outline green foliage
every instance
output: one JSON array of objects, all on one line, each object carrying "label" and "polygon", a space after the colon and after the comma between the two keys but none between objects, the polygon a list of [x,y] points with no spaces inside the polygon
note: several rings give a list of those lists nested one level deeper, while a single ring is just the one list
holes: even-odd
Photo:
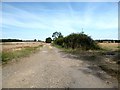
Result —
[{"label": "green foliage", "polygon": [[56,32],[58,31],[54,32],[52,36],[54,39],[54,40],[58,38],[63,38],[63,34],[62,36],[61,32]]},{"label": "green foliage", "polygon": [[64,38],[60,37],[62,38],[56,38],[54,41],[54,43],[58,45],[63,46],[64,40]]},{"label": "green foliage", "polygon": [[85,34],[83,32],[81,33],[73,33],[65,37],[60,37],[59,39],[59,37],[54,40],[54,43],[63,47],[66,48],[78,49],[78,48],[82,50],[96,49],[100,49],[96,42],[89,36]]},{"label": "green foliage", "polygon": [[34,43],[35,42],[38,40],[34,39]]},{"label": "green foliage", "polygon": [[47,38],[46,39],[46,43],[51,43],[52,39],[49,37]]}]

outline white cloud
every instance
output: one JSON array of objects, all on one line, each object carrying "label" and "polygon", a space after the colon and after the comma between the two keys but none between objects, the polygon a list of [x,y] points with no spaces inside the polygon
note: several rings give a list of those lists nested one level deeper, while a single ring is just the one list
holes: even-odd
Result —
[{"label": "white cloud", "polygon": [[[74,11],[74,10],[70,4],[67,4],[68,10],[67,12],[63,12],[59,10],[51,14],[54,14],[50,16],[48,12],[48,15],[43,12],[44,13],[35,13],[18,8],[15,7],[7,4],[5,4],[5,8],[9,8],[10,11],[9,12],[3,11],[3,23],[2,21],[3,26],[9,28],[9,26],[14,28],[15,27],[27,29],[42,30],[46,30],[50,32],[59,31],[63,33],[65,35],[69,34],[73,32],[81,32],[81,29],[84,28],[88,28],[95,30],[99,29],[104,30],[113,29],[113,30],[117,28],[118,26],[118,18],[111,15],[111,16],[108,15],[112,12],[110,11],[106,12],[106,14],[102,15],[102,14],[97,16],[95,12],[95,10],[97,10],[99,6],[94,6],[88,5],[88,7],[86,7],[85,11],[82,11],[83,14],[81,15],[79,11]],[[45,7],[41,7],[40,9],[47,12],[48,11],[50,12],[50,10],[46,9]],[[52,12],[52,9],[51,11]]]}]

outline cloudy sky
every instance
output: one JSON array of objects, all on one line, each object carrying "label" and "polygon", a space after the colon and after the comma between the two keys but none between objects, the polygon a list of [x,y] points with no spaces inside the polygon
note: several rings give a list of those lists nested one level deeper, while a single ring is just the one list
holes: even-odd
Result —
[{"label": "cloudy sky", "polygon": [[27,39],[38,39],[45,40],[45,38],[50,36],[51,37],[53,32],[58,31],[62,33],[65,36],[69,34],[75,32],[73,33],[81,32],[83,27],[83,31],[94,39],[118,39],[118,3],[116,2],[69,2],[30,2],[7,2],[5,3],[6,2],[2,3],[2,37],[4,38],[8,38]]}]

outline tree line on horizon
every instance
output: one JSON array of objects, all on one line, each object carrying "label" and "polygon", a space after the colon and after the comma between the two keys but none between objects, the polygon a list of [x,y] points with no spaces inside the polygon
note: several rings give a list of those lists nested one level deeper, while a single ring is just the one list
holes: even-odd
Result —
[{"label": "tree line on horizon", "polygon": [[[43,42],[45,41],[35,39],[31,40],[27,40],[13,39],[0,39],[0,42]],[[120,40],[115,40],[107,39],[99,40],[101,39],[97,40],[93,40],[99,43],[105,43],[103,42],[112,43],[120,43]],[[53,38],[50,37],[46,38],[45,42],[48,43],[52,43],[50,42],[55,40],[54,39],[57,37],[56,36],[62,37],[64,36],[59,32],[58,33],[54,32],[52,36],[53,37],[54,37],[54,34],[55,36],[56,34],[55,38],[52,39],[54,40],[51,39]]]},{"label": "tree line on horizon", "polygon": [[35,39],[31,40],[26,40],[14,39],[0,39],[0,42],[43,42],[43,41]]}]

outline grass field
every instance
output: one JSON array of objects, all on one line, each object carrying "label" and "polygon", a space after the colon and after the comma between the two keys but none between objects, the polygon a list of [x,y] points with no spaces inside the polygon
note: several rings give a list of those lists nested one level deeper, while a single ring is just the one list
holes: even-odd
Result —
[{"label": "grass field", "polygon": [[2,50],[5,51],[12,51],[21,50],[23,48],[30,47],[34,47],[44,44],[40,42],[5,42],[0,44],[2,46]]},{"label": "grass field", "polygon": [[36,52],[39,48],[40,47],[42,47],[43,43],[39,42],[9,42],[5,43],[1,43],[2,50],[1,48],[2,52],[1,50],[2,62],[3,64],[8,62],[9,61],[15,59],[13,60],[18,60],[16,59],[23,57],[28,56],[32,53]]},{"label": "grass field", "polygon": [[110,50],[114,51],[119,49],[119,44],[117,43],[98,43],[98,45],[102,48],[106,50]]}]

